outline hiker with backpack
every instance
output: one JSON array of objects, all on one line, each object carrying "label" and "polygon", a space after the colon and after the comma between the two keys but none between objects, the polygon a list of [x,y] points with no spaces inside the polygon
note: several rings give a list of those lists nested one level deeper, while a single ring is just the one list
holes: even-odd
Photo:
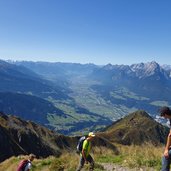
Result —
[{"label": "hiker with backpack", "polygon": [[22,160],[19,164],[18,169],[17,167],[17,171],[30,171],[30,170],[32,167],[32,161],[37,157],[33,154],[30,154],[28,158],[29,159]]},{"label": "hiker with backpack", "polygon": [[[167,144],[166,142],[164,153],[162,159],[162,171],[168,171],[170,170],[171,158],[171,128],[167,138]],[[161,108],[160,111],[160,116],[164,117],[165,119],[169,119],[170,123],[170,127],[171,125],[171,109],[168,107],[165,106]]]},{"label": "hiker with backpack", "polygon": [[[85,138],[81,137],[78,144],[77,146],[77,150],[80,150],[80,160],[79,165],[77,169],[77,171],[80,171],[83,167],[86,162],[87,165],[89,161],[90,165],[90,169],[88,170],[93,171],[94,169],[94,161],[90,154],[91,147],[91,143],[92,139],[96,136],[95,135],[93,132],[90,132],[86,138]],[[82,138],[82,141],[81,139]]]}]

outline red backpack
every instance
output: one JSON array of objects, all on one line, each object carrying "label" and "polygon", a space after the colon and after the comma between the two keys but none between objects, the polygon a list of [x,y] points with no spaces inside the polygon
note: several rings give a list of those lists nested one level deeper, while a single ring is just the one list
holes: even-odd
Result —
[{"label": "red backpack", "polygon": [[22,160],[19,164],[18,169],[17,167],[17,171],[24,171],[24,170],[26,166],[29,162],[28,160]]}]

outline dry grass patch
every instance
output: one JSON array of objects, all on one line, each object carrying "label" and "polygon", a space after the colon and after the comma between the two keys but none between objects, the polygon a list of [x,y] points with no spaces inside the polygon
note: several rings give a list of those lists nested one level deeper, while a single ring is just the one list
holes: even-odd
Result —
[{"label": "dry grass patch", "polygon": [[160,170],[161,166],[161,155],[162,157],[164,147],[162,146],[155,146],[149,143],[146,143],[140,146],[133,145],[129,146],[118,146],[120,153],[120,155],[124,156],[124,159],[123,164],[133,168],[144,166],[147,167],[152,167],[157,169],[155,170]]}]

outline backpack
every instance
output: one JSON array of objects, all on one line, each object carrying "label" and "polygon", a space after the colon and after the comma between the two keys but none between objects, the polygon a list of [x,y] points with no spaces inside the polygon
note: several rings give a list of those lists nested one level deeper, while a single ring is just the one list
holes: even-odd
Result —
[{"label": "backpack", "polygon": [[77,145],[77,150],[76,148],[77,153],[81,153],[82,151],[83,143],[86,138],[85,136],[84,136],[80,138]]},{"label": "backpack", "polygon": [[17,171],[24,171],[24,170],[26,166],[29,162],[28,160],[22,160],[19,164],[18,169],[17,167]]}]

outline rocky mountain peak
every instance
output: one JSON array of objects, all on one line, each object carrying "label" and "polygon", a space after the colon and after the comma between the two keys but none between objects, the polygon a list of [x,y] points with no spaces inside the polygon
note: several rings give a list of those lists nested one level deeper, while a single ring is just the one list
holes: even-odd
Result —
[{"label": "rocky mountain peak", "polygon": [[130,66],[133,72],[135,72],[137,77],[141,78],[139,79],[149,77],[154,75],[158,76],[162,76],[161,75],[165,77],[167,79],[169,78],[168,75],[157,62],[153,61],[152,62],[144,63],[134,64]]},{"label": "rocky mountain peak", "polygon": [[114,68],[114,64],[113,66],[111,63],[108,64],[103,67],[103,69],[108,70],[112,70]]}]

